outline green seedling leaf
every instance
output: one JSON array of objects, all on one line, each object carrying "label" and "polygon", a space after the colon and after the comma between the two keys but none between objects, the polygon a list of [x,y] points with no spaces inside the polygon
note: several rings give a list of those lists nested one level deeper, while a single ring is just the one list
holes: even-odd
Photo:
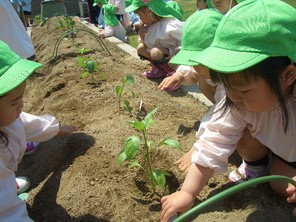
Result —
[{"label": "green seedling leaf", "polygon": [[177,149],[181,149],[179,148],[181,147],[180,142],[179,142],[175,140],[170,138],[168,138],[164,139],[161,143],[160,141],[159,146],[163,145],[167,145],[173,147]]},{"label": "green seedling leaf", "polygon": [[135,92],[133,92],[133,91],[129,89],[130,92],[133,98],[135,98]]},{"label": "green seedling leaf", "polygon": [[133,77],[129,75],[128,75],[126,79],[126,83],[134,84],[135,81]]},{"label": "green seedling leaf", "polygon": [[83,72],[81,76],[82,78],[86,78],[89,74],[89,73],[90,72],[87,71]]},{"label": "green seedling leaf", "polygon": [[164,173],[160,170],[156,169],[153,169],[152,172],[152,180],[155,185],[159,186],[163,189],[165,188],[166,180]]},{"label": "green seedling leaf", "polygon": [[129,166],[129,168],[136,167],[140,167],[141,168],[143,167],[139,164],[138,160],[136,160],[132,162]]},{"label": "green seedling leaf", "polygon": [[117,160],[117,164],[121,165],[126,159],[127,157],[124,151],[123,151],[118,155]]},{"label": "green seedling leaf", "polygon": [[79,57],[77,61],[78,65],[83,68],[84,68],[85,64],[85,62],[86,58],[80,57]]},{"label": "green seedling leaf", "polygon": [[116,86],[115,90],[116,92],[117,97],[118,96],[122,94],[122,92],[123,88],[120,86]]},{"label": "green seedling leaf", "polygon": [[128,100],[124,100],[125,109],[130,113],[131,113],[131,111],[130,104]]},{"label": "green seedling leaf", "polygon": [[126,155],[127,160],[132,160],[137,153],[141,146],[141,142],[139,137],[135,136],[130,136],[125,140],[124,147],[124,151]]},{"label": "green seedling leaf", "polygon": [[143,122],[139,121],[128,121],[128,123],[132,125],[136,130],[140,131],[144,131],[146,128],[145,124]]},{"label": "green seedling leaf", "polygon": [[141,121],[145,124],[147,130],[151,125],[153,125],[154,122],[152,118],[153,116],[156,112],[158,108],[156,108],[150,112],[145,116],[144,120]]}]

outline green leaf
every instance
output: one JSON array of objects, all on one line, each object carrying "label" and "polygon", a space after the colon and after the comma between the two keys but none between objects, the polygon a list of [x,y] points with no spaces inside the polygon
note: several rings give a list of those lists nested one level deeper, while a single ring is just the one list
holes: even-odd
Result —
[{"label": "green leaf", "polygon": [[126,82],[132,84],[134,84],[135,80],[134,79],[131,75],[128,75],[126,78]]},{"label": "green leaf", "polygon": [[163,190],[165,187],[166,183],[166,179],[164,174],[161,170],[155,169],[153,169],[152,172],[152,182],[156,185],[162,188]]},{"label": "green leaf", "polygon": [[140,167],[141,168],[143,167],[139,164],[138,160],[133,161],[131,164],[130,162],[129,168],[136,167]]},{"label": "green leaf", "polygon": [[135,136],[130,136],[125,140],[124,147],[124,151],[126,155],[127,159],[128,160],[132,160],[137,153],[141,146],[141,142],[139,137]]},{"label": "green leaf", "polygon": [[84,63],[85,59],[86,58],[80,57],[79,57],[77,61],[78,65],[83,68],[85,67]]},{"label": "green leaf", "polygon": [[117,157],[117,164],[121,165],[126,159],[127,157],[124,151],[122,151]]},{"label": "green leaf", "polygon": [[82,78],[86,78],[89,74],[89,73],[90,72],[87,71],[83,72],[81,76]]},{"label": "green leaf", "polygon": [[135,121],[133,125],[133,127],[137,130],[142,132],[143,131],[147,128],[146,127],[144,123],[139,121]]},{"label": "green leaf", "polygon": [[151,125],[153,125],[154,122],[152,118],[153,116],[156,112],[158,108],[156,108],[154,109],[145,116],[144,120],[141,121],[145,124],[147,130]]},{"label": "green leaf", "polygon": [[122,94],[122,89],[124,89],[120,86],[116,86],[115,90],[117,95],[118,96]]},{"label": "green leaf", "polygon": [[124,100],[125,109],[130,113],[131,113],[130,102],[128,100]]},{"label": "green leaf", "polygon": [[161,143],[160,141],[159,146],[163,145],[167,145],[171,147],[173,147],[177,149],[180,149],[181,145],[180,146],[180,142],[170,138],[168,138],[164,139]]},{"label": "green leaf", "polygon": [[129,89],[130,92],[133,98],[135,98],[135,92],[133,92],[133,91]]}]

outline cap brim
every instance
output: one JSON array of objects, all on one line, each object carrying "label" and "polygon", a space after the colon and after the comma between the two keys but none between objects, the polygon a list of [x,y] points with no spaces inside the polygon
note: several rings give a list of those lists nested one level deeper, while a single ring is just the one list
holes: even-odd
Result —
[{"label": "cap brim", "polygon": [[4,95],[17,87],[22,83],[38,68],[42,66],[42,64],[28,60],[22,59],[20,59],[3,74],[0,78],[0,96]]},{"label": "cap brim", "polygon": [[131,5],[126,8],[125,9],[126,12],[129,13],[136,11],[139,7],[134,5]]},{"label": "cap brim", "polygon": [[229,73],[238,72],[246,69],[262,61],[270,56],[266,54],[254,52],[247,52],[233,51],[225,49],[210,46],[210,47],[206,49],[197,55],[193,56],[191,60],[201,64],[208,67],[213,70],[220,72]]},{"label": "cap brim", "polygon": [[93,7],[94,6],[98,5],[98,3],[93,3]]},{"label": "cap brim", "polygon": [[169,63],[174,64],[182,65],[193,66],[197,66],[199,63],[196,62],[191,60],[193,57],[200,53],[200,51],[196,51],[182,50],[182,49],[174,56],[173,56]]}]

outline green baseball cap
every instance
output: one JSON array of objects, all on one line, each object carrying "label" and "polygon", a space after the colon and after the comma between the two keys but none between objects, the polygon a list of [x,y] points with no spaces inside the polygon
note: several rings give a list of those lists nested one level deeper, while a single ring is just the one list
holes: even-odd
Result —
[{"label": "green baseball cap", "polygon": [[279,0],[248,0],[239,4],[228,12],[223,18],[219,24],[212,45],[191,59],[194,61],[200,63],[216,71],[228,73],[237,72],[251,67],[269,57],[274,56],[288,56],[291,60],[296,61],[296,53],[295,49],[296,41],[296,10],[291,6]]},{"label": "green baseball cap", "polygon": [[128,13],[135,11],[141,7],[149,7],[149,9],[153,11],[156,15],[163,17],[174,17],[180,20],[182,20],[183,12],[182,8],[180,6],[177,2],[173,1],[166,2],[163,0],[133,0],[131,4],[127,7],[126,7],[125,11]]},{"label": "green baseball cap", "polygon": [[103,5],[104,13],[104,21],[106,25],[113,26],[117,26],[119,23],[119,21],[116,16],[116,9],[114,5],[112,4],[105,4],[107,5]]},{"label": "green baseball cap", "polygon": [[34,71],[36,69],[42,66],[42,64],[34,62],[29,60],[23,59],[11,50],[7,44],[2,41],[0,41],[0,96],[2,96],[6,94],[16,88],[28,78]]},{"label": "green baseball cap", "polygon": [[93,6],[98,6],[96,5],[100,4],[104,5],[108,3],[108,0],[94,0]]},{"label": "green baseball cap", "polygon": [[186,21],[183,27],[182,32],[181,50],[170,60],[170,63],[175,64],[179,64],[191,66],[195,66],[199,64],[191,60],[193,56],[195,56],[206,48],[210,46],[214,38],[216,29],[217,29],[219,23],[223,17],[223,14],[213,9],[203,9],[205,10],[198,11],[191,15]]}]

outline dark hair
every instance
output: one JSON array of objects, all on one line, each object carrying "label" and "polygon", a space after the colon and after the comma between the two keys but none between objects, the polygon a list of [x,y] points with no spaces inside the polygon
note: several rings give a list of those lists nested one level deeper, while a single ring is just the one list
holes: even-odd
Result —
[{"label": "dark hair", "polygon": [[[0,139],[7,147],[8,145],[8,138],[6,134],[0,129]],[[7,94],[0,96],[0,99],[6,95]]]},{"label": "dark hair", "polygon": [[[275,94],[278,99],[282,112],[283,123],[283,127],[286,133],[288,125],[289,117],[289,113],[285,103],[285,99],[286,99],[282,93],[280,85],[280,74],[291,64],[291,60],[287,57],[270,57],[252,67],[237,73],[230,74],[226,74],[220,73],[210,70],[211,77],[214,82],[222,82],[226,88],[231,88],[230,82],[228,78],[239,73],[243,74],[247,83],[251,79],[256,79],[261,78],[265,80],[274,94]],[[234,106],[234,104],[226,95],[226,100],[222,107],[223,110],[222,115],[225,115],[227,111],[231,110]]]}]

